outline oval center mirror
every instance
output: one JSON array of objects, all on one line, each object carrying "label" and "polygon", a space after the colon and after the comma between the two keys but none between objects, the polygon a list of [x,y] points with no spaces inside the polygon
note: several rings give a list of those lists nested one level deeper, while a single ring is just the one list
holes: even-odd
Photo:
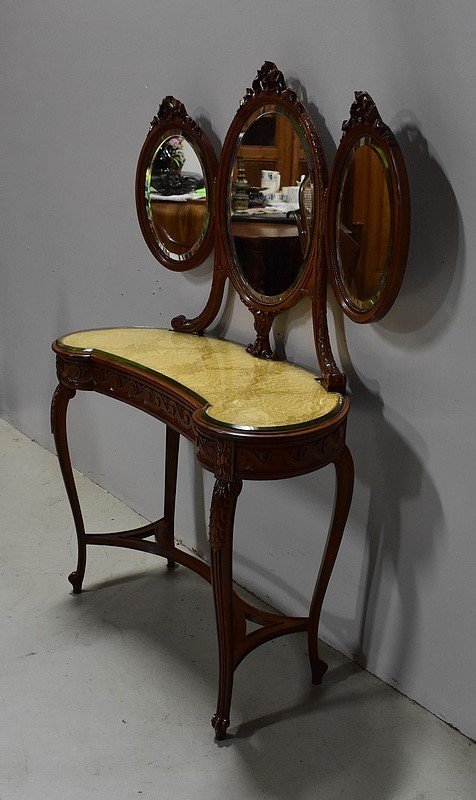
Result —
[{"label": "oval center mirror", "polygon": [[265,302],[279,302],[292,291],[302,276],[307,262],[316,211],[314,207],[314,191],[311,162],[304,135],[296,120],[275,105],[268,105],[261,108],[252,116],[240,134],[231,163],[228,184],[228,230],[238,274],[252,295]]},{"label": "oval center mirror", "polygon": [[337,262],[341,279],[350,301],[359,309],[370,309],[378,299],[387,280],[389,263],[392,251],[392,216],[390,172],[385,154],[377,142],[370,135],[360,137],[350,152],[340,185],[336,219]]},{"label": "oval center mirror", "polygon": [[146,210],[150,227],[159,248],[171,261],[185,261],[192,257],[199,247],[205,236],[209,224],[210,214],[205,171],[200,154],[184,133],[167,136],[160,141],[146,170],[145,191]]}]

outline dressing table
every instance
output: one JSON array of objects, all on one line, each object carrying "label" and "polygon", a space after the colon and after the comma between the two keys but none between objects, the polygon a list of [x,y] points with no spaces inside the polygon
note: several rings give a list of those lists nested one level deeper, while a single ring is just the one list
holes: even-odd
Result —
[{"label": "dressing table", "polygon": [[[229,724],[234,670],[250,651],[272,638],[299,631],[307,632],[312,681],[319,684],[328,666],[319,657],[317,633],[322,605],[346,523],[353,487],[353,462],[345,441],[349,399],[345,394],[346,382],[332,355],[325,313],[328,274],[343,310],[358,323],[381,317],[395,300],[405,265],[409,226],[408,188],[403,160],[392,132],[382,121],[369,95],[357,93],[327,187],[327,171],[319,138],[309,115],[276,66],[266,61],[244,97],[227,134],[219,163],[203,131],[176,98],[166,96],[153,120],[138,161],[136,184],[137,217],[148,247],[162,265],[178,273],[201,264],[214,246],[214,268],[209,300],[196,318],[174,317],[170,330],[151,328],[100,329],[67,334],[54,342],[59,383],[52,400],[52,427],[59,460],[76,527],[78,546],[77,566],[69,577],[75,594],[81,591],[85,570],[87,545],[99,544],[140,550],[164,557],[170,569],[181,563],[212,583],[219,650],[218,704],[212,720],[216,739],[224,739]],[[235,508],[244,480],[284,479],[316,471],[333,463],[336,479],[334,508],[308,617],[291,617],[258,609],[239,596],[233,586],[233,533]],[[136,530],[93,534],[85,531],[68,449],[66,419],[68,404],[77,391],[94,391],[141,409],[166,425],[164,512],[162,518]],[[194,443],[197,461],[215,476],[209,524],[210,564],[175,546],[174,518],[179,441],[181,434]],[[267,221],[250,220],[251,207],[241,215],[233,208],[238,159],[250,171],[249,198],[252,190],[266,203],[266,192],[251,186],[272,150],[283,154],[282,142],[290,143],[291,162],[286,164],[287,180],[306,189],[288,217],[270,203],[263,207]],[[274,319],[305,296],[310,296],[319,375],[277,358],[269,338]],[[254,318],[255,340],[247,347],[205,335],[219,312],[227,279]],[[201,195],[190,190],[183,202],[157,198],[151,186],[160,171],[180,190],[177,162],[183,161],[183,142],[196,155],[204,185]],[[280,251],[287,268],[276,281]],[[259,138],[264,130],[268,138],[260,150]],[[156,204],[164,202],[163,213],[156,214]],[[363,186],[368,201],[358,201]],[[180,220],[188,218],[193,224],[181,225]],[[247,621],[258,626],[247,631]],[[259,254],[252,242],[259,239]]]}]

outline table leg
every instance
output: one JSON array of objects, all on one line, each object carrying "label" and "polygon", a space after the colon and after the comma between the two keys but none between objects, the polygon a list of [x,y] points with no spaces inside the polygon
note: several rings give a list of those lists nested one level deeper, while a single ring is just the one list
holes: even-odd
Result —
[{"label": "table leg", "polygon": [[219,653],[219,686],[216,712],[212,719],[216,740],[224,739],[230,722],[229,718],[234,672],[234,643],[235,637],[233,608],[232,585],[233,531],[236,503],[242,487],[242,480],[228,480],[220,478],[215,481],[211,505],[210,522],[211,571],[217,629]]},{"label": "table leg", "polygon": [[353,490],[354,470],[352,456],[346,445],[340,452],[338,458],[334,464],[336,475],[336,487],[333,514],[327,540],[312,600],[309,618],[308,641],[309,656],[312,674],[312,683],[317,684],[321,683],[323,675],[327,669],[327,664],[318,657],[318,630],[320,615],[325,594],[339,549],[349,510]]},{"label": "table leg", "polygon": [[59,463],[70,504],[76,529],[78,549],[77,569],[71,573],[68,578],[73,587],[73,593],[81,593],[86,563],[86,540],[84,524],[74,479],[68,447],[66,419],[69,401],[77,394],[74,389],[59,384],[53,395],[51,410],[51,425],[56,447]]},{"label": "table leg", "polygon": [[[163,534],[163,538],[170,548],[174,548],[174,525],[178,462],[179,443],[180,437],[178,433],[167,425],[166,433],[165,485],[164,506],[164,516],[165,526]],[[172,569],[176,567],[176,562],[171,558],[167,558],[167,565],[168,569]]]}]

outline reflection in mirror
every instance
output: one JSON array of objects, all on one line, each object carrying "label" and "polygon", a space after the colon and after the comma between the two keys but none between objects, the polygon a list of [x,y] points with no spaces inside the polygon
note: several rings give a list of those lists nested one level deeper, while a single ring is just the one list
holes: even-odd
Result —
[{"label": "reflection in mirror", "polygon": [[275,106],[262,107],[241,134],[232,165],[229,181],[229,231],[234,251],[235,262],[241,277],[259,298],[279,300],[295,286],[303,272],[308,253],[315,210],[310,161],[303,133],[294,121]]},{"label": "reflection in mirror", "polygon": [[191,142],[182,134],[174,134],[163,139],[156,150],[146,174],[145,194],[147,213],[151,229],[160,248],[170,259],[179,261],[188,259],[195,253],[205,235],[209,222],[209,212],[205,174],[201,159]]},{"label": "reflection in mirror", "polygon": [[375,304],[385,284],[392,245],[392,211],[390,199],[390,174],[385,155],[377,143],[369,136],[364,136],[355,145],[350,154],[340,187],[336,223],[337,261],[342,281],[351,302],[360,309],[370,308]]}]

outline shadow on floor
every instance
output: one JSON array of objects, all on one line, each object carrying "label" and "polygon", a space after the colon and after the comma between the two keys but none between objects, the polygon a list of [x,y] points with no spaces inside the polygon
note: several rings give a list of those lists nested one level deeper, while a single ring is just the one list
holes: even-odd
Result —
[{"label": "shadow on floor", "polygon": [[[404,726],[396,729],[392,717],[396,705],[408,702],[396,692],[354,665],[329,647],[322,645],[322,654],[330,665],[321,687],[311,686],[304,634],[297,634],[267,644],[250,655],[236,673],[229,737],[216,748],[234,748],[234,755],[239,754],[247,779],[255,784],[254,797],[307,797],[332,786],[337,790],[345,777],[345,785],[352,786],[352,800],[393,798],[402,768],[402,748],[408,734]],[[186,669],[194,693],[213,713],[217,678],[215,632],[212,597],[209,586],[183,568],[167,573],[160,558],[157,568],[99,583],[88,583],[86,571],[85,593],[65,598],[61,606],[79,603],[82,630],[100,630],[111,626],[121,632],[121,637],[140,641],[140,657],[151,658],[150,683],[142,689],[155,700],[154,686],[165,681],[160,654],[171,653],[180,670]],[[214,736],[207,720],[203,719],[203,738]],[[182,723],[186,731],[187,720],[183,718]]]}]

